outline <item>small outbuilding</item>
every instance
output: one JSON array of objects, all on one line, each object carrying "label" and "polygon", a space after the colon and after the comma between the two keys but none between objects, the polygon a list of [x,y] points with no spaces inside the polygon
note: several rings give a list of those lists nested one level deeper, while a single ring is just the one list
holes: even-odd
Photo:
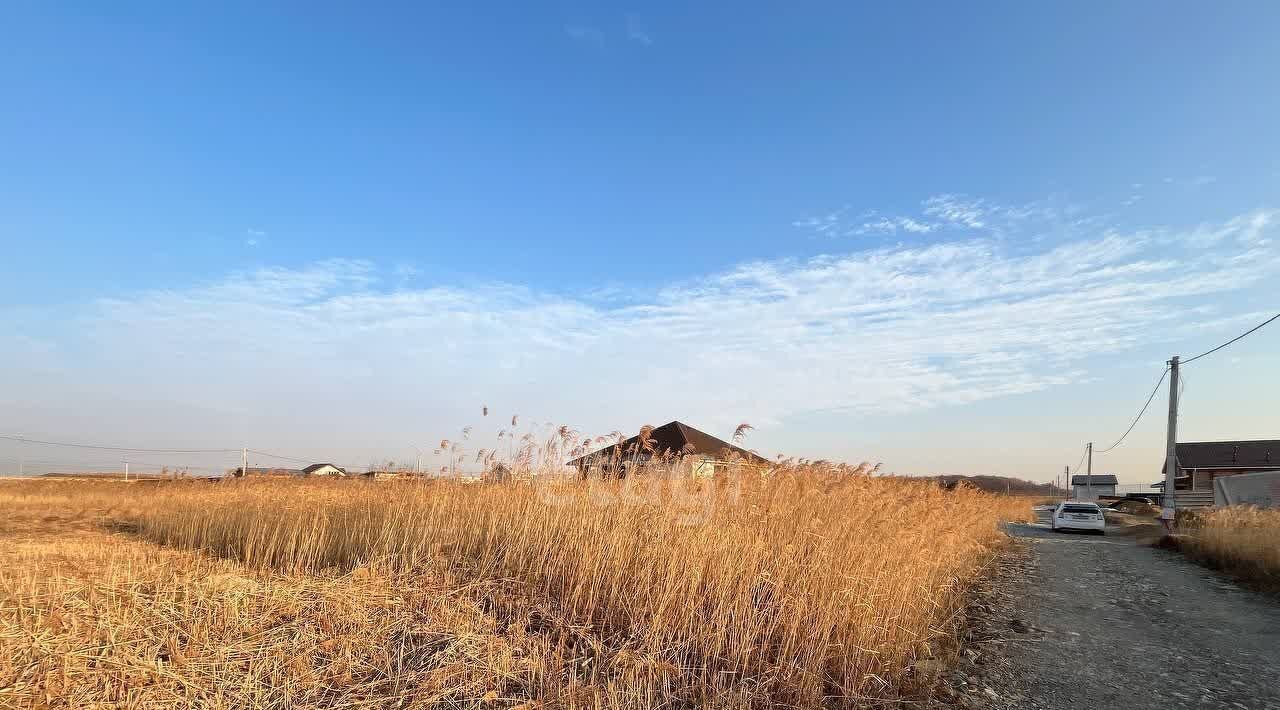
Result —
[{"label": "small outbuilding", "polygon": [[1101,496],[1116,496],[1117,477],[1112,474],[1094,474],[1090,475],[1074,474],[1071,479],[1073,499],[1085,501],[1095,501]]}]

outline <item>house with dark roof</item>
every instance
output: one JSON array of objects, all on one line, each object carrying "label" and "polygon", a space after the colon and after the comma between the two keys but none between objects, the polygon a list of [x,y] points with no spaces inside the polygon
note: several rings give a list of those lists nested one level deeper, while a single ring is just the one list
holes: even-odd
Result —
[{"label": "house with dark roof", "polygon": [[1101,496],[1114,496],[1118,480],[1114,474],[1094,474],[1090,475],[1076,474],[1071,477],[1073,498],[1077,500],[1096,500]]},{"label": "house with dark roof", "polygon": [[249,467],[245,472],[238,468],[233,472],[236,477],[247,475],[257,477],[274,477],[278,478],[287,477],[332,476],[346,477],[347,473],[344,469],[331,463],[316,463],[301,469],[296,469],[272,467]]},{"label": "house with dark roof", "polygon": [[725,468],[733,461],[766,466],[769,461],[756,454],[678,421],[673,421],[659,427],[643,429],[638,435],[604,447],[587,455],[569,461],[568,465],[577,468],[583,476],[597,472],[605,476],[625,476],[628,470],[655,460],[678,458],[691,464],[695,475],[712,475],[717,468]]},{"label": "house with dark roof", "polygon": [[[1249,441],[1192,442],[1177,443],[1176,450],[1177,473],[1175,479],[1175,490],[1213,491],[1213,479],[1241,474],[1280,471],[1280,440],[1255,440]],[[1159,474],[1164,475],[1164,461],[1162,459]],[[1163,488],[1163,481],[1152,487]]]}]

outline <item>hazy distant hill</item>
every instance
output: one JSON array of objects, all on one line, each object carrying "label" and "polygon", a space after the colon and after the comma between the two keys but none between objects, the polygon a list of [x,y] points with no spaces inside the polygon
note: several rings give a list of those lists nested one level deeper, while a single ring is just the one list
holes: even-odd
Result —
[{"label": "hazy distant hill", "polygon": [[1048,484],[1029,481],[1011,477],[988,475],[969,476],[955,475],[942,475],[931,477],[944,486],[950,486],[959,481],[965,481],[981,490],[997,493],[1008,493],[1014,495],[1049,495],[1053,493],[1052,487]]}]

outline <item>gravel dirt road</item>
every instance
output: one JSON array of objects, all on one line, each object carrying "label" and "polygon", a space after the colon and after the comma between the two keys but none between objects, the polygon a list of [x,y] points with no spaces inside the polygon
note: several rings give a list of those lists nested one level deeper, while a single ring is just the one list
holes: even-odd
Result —
[{"label": "gravel dirt road", "polygon": [[1280,709],[1280,601],[1241,588],[1216,573],[1189,562],[1174,553],[1138,545],[1129,537],[1054,533],[1040,526],[1014,525],[1009,530],[1026,549],[1013,557],[1014,574],[1003,573],[1012,583],[992,609],[989,624],[996,628],[970,676],[965,705],[1019,709],[1062,710],[1082,708],[1146,710],[1192,708]]}]

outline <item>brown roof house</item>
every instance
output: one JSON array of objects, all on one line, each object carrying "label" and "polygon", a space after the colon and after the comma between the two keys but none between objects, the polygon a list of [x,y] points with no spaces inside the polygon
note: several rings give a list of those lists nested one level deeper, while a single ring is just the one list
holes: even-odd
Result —
[{"label": "brown roof house", "polygon": [[[1256,440],[1250,441],[1194,442],[1176,444],[1177,474],[1174,487],[1178,490],[1212,491],[1214,487],[1213,482],[1216,478],[1252,473],[1280,471],[1280,440]],[[1162,481],[1154,487],[1164,487]],[[1160,470],[1163,475],[1163,460]]]},{"label": "brown roof house", "polygon": [[690,465],[694,476],[711,476],[718,468],[723,469],[733,462],[740,462],[759,466],[768,465],[769,461],[758,455],[678,421],[673,421],[659,427],[642,429],[641,433],[623,441],[608,445],[596,451],[568,462],[570,466],[576,467],[584,477],[597,471],[600,475],[624,477],[628,471],[654,460],[677,459]]}]

